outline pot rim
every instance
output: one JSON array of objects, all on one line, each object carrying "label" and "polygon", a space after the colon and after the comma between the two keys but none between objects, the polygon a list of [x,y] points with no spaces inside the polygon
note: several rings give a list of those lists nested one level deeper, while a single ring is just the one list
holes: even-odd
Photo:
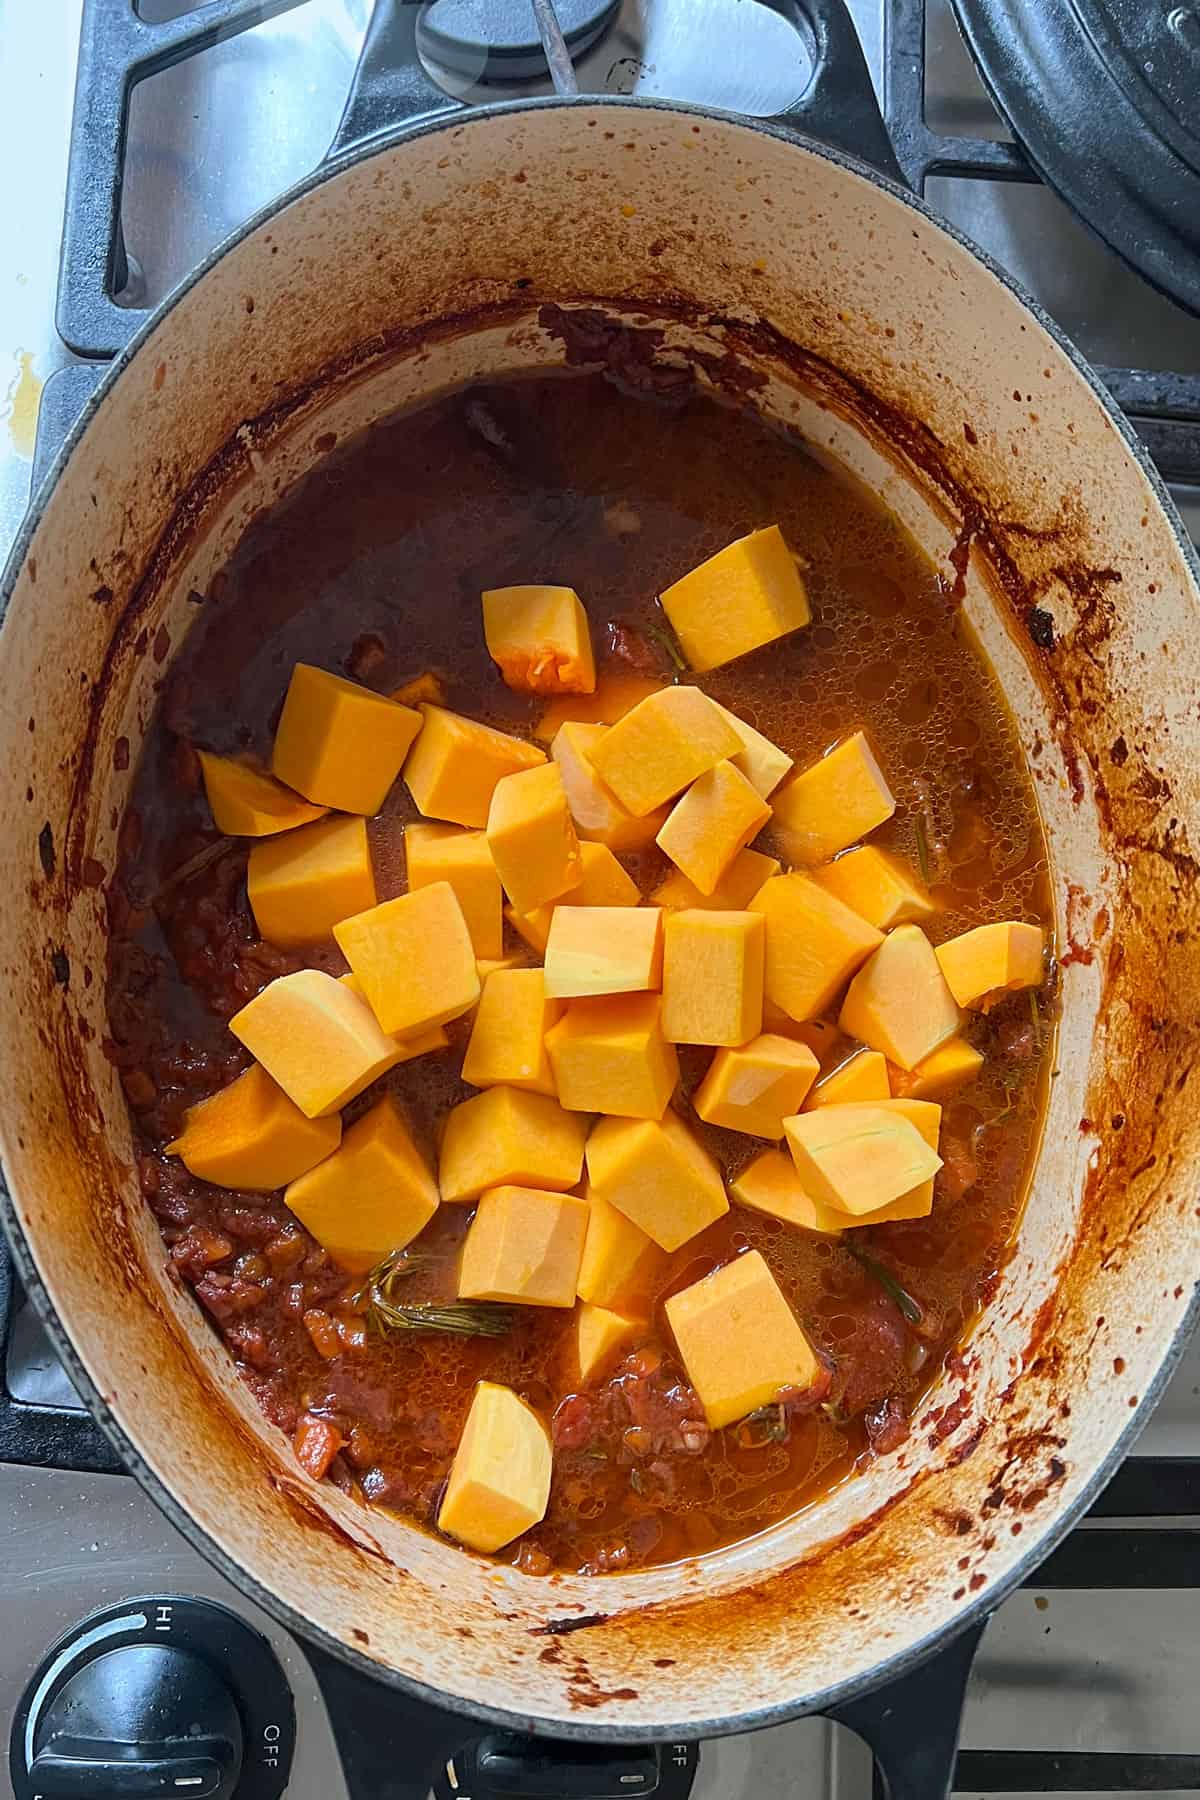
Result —
[{"label": "pot rim", "polygon": [[[74,1385],[130,1473],[171,1523],[220,1574],[298,1640],[328,1652],[359,1675],[432,1706],[487,1725],[510,1729],[516,1719],[524,1731],[565,1741],[599,1741],[617,1744],[656,1743],[678,1735],[701,1740],[757,1730],[832,1711],[905,1675],[974,1625],[980,1625],[1049,1555],[1096,1500],[1144,1427],[1200,1322],[1200,1281],[1136,1408],[1112,1448],[1078,1492],[1002,1578],[952,1610],[941,1626],[871,1668],[811,1693],[741,1713],[649,1726],[523,1714],[448,1693],[352,1648],[258,1581],[196,1520],[146,1461],[91,1379],[43,1283],[8,1186],[6,1172],[0,1167],[0,1219],[23,1285]],[[1200,591],[1200,557],[1146,448],[1087,360],[1034,296],[990,255],[914,193],[867,163],[796,129],[741,113],[681,101],[625,95],[550,95],[453,108],[380,130],[328,158],[257,211],[211,250],[163,300],[110,363],[74,422],[31,500],[0,577],[0,630],[34,534],[70,457],[119,378],[177,305],[229,252],[296,201],[344,170],[435,131],[515,113],[584,106],[670,113],[755,131],[809,152],[880,188],[966,251],[1016,299],[1073,366],[1102,408],[1152,489],[1195,587]]]}]

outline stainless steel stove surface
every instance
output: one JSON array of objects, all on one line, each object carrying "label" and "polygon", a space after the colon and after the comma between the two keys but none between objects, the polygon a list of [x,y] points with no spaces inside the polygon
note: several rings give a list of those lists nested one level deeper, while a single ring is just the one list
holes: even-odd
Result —
[{"label": "stainless steel stove surface", "polygon": [[[1139,1450],[1164,1462],[1127,1464],[1112,1498],[991,1621],[969,1685],[957,1792],[968,1794],[1200,1792],[1200,1637],[1194,1626],[1200,1480],[1200,1356],[1186,1357]],[[366,24],[369,0],[309,0],[143,82],[131,100],[122,215],[132,269],[127,299],[151,306],[247,214],[318,162],[334,133]],[[225,1603],[267,1636],[295,1699],[298,1736],[289,1793],[297,1800],[336,1800],[347,1791],[326,1703],[306,1653],[197,1555],[128,1478],[0,1462],[0,1740],[50,1645],[89,1612],[142,1597],[191,1595]],[[0,0],[0,206],[0,551],[8,550],[28,498],[39,397],[47,378],[76,361],[55,331],[55,301],[82,0]],[[1021,277],[1097,364],[1184,373],[1200,395],[1200,323],[1157,294],[1086,232],[1045,186],[931,174],[926,196]],[[583,90],[655,93],[767,114],[796,92],[796,36],[784,19],[750,0],[623,0],[613,21],[575,66]],[[695,1793],[705,1800],[864,1800],[872,1792],[871,1757],[845,1728],[812,1720],[702,1747]],[[942,0],[929,0],[925,120],[934,131],[996,143],[1006,138]],[[7,1392],[46,1422],[75,1399],[31,1313],[20,1310],[9,1332]],[[886,32],[921,24],[915,0],[854,0],[852,8],[877,87],[905,65],[886,56]],[[1165,469],[1200,477],[1195,421],[1179,420],[1179,455],[1171,421],[1146,426]],[[185,15],[184,0],[140,0],[139,17],[151,23]],[[1195,536],[1200,529],[1200,487],[1174,489]],[[442,71],[446,89],[466,98],[486,92],[461,71]],[[1112,1515],[1119,1505],[1173,1515],[1119,1522]],[[548,91],[545,79],[505,84],[507,93]],[[51,1461],[54,1432],[48,1427],[34,1456]],[[130,0],[91,0],[119,12]]]}]

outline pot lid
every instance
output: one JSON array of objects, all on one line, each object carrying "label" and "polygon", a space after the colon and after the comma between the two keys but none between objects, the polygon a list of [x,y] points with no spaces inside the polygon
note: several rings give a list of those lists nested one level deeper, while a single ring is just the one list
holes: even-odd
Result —
[{"label": "pot lid", "polygon": [[[422,12],[419,24],[421,47],[430,57],[461,74],[494,81],[529,79],[547,75],[547,64],[530,0],[436,0]],[[575,58],[591,48],[619,11],[620,0],[556,0],[555,9],[569,53]]]},{"label": "pot lid", "polygon": [[1039,174],[1103,240],[1159,290],[1200,315],[1200,4],[1147,4],[1147,0],[1036,0],[1036,4],[1014,4],[1012,0],[953,0],[959,26],[992,98]]}]

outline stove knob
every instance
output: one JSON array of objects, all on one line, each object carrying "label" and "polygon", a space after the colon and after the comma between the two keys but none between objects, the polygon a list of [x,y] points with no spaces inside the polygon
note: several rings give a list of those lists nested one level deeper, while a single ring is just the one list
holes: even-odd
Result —
[{"label": "stove knob", "polygon": [[238,1782],[243,1752],[243,1735],[238,1711],[229,1688],[204,1661],[189,1651],[159,1642],[113,1649],[84,1664],[66,1681],[39,1721],[30,1776],[34,1791],[48,1800],[128,1800],[170,1795],[195,1800],[231,1800]]}]

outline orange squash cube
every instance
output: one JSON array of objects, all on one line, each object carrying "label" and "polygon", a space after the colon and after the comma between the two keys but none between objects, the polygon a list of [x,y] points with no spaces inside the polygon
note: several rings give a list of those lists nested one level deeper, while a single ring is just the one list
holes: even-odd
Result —
[{"label": "orange squash cube", "polygon": [[573,1307],[588,1218],[587,1202],[566,1194],[506,1184],[483,1192],[463,1245],[458,1282],[458,1297],[561,1308]]},{"label": "orange squash cube", "polygon": [[710,1427],[717,1430],[774,1401],[784,1390],[808,1390],[821,1374],[821,1363],[759,1251],[750,1251],[672,1296],[665,1304],[666,1316],[688,1378],[700,1398]]},{"label": "orange squash cube", "polygon": [[395,1041],[382,1031],[371,1008],[335,978],[315,969],[304,969],[276,979],[229,1020],[229,1028],[310,1120],[336,1112],[395,1064]]},{"label": "orange squash cube", "polygon": [[227,1086],[187,1110],[182,1134],[166,1146],[166,1154],[179,1156],[192,1175],[217,1185],[241,1190],[267,1192],[286,1185],[335,1151],[341,1139],[340,1117],[309,1119],[257,1062]]},{"label": "orange squash cube", "polygon": [[[406,1037],[392,1036],[395,1049],[393,1067],[421,1056],[448,1047],[449,1039],[442,1025],[425,1029]],[[365,1003],[365,995],[357,978],[350,972],[338,978],[340,983]]]},{"label": "orange squash cube", "polygon": [[816,1057],[806,1045],[772,1034],[763,1034],[738,1048],[718,1050],[693,1098],[694,1111],[708,1124],[776,1141],[784,1136],[783,1119],[799,1111],[820,1068]]},{"label": "orange squash cube", "polygon": [[831,1106],[792,1116],[784,1121],[785,1133],[802,1186],[821,1204],[857,1216],[873,1213],[936,1175],[942,1160],[924,1139],[918,1127],[896,1111],[897,1102]]},{"label": "orange squash cube", "polygon": [[516,912],[526,914],[566,893],[583,878],[580,848],[558,765],[548,763],[501,778],[493,792],[487,824],[487,843],[502,884]]},{"label": "orange squash cube", "polygon": [[592,693],[597,683],[587,615],[575,591],[568,587],[531,585],[484,591],[482,596],[483,624],[488,651],[500,668],[505,684],[515,691],[540,694]]},{"label": "orange squash cube", "polygon": [[765,992],[767,999],[798,1023],[815,1019],[828,1007],[846,981],[882,942],[882,934],[804,874],[789,874],[770,878],[750,903],[750,909],[763,915],[766,922]]},{"label": "orange squash cube", "polygon": [[661,602],[691,667],[701,673],[735,659],[808,625],[811,615],[806,589],[796,561],[777,524],[770,525],[733,542],[663,591]]},{"label": "orange squash cube", "polygon": [[431,670],[427,670],[402,684],[390,693],[389,698],[414,708],[424,702],[444,706],[446,695],[446,684],[441,675]]},{"label": "orange squash cube", "polygon": [[559,904],[554,910],[545,951],[546,992],[552,996],[571,998],[659,989],[662,975],[662,912],[656,907],[585,907]]},{"label": "orange squash cube", "polygon": [[839,1016],[841,1031],[883,1054],[902,1069],[910,1069],[956,1033],[959,1025],[959,1008],[947,984],[932,947],[919,926],[909,924],[894,928],[850,982]]},{"label": "orange squash cube", "polygon": [[883,1101],[891,1098],[892,1091],[886,1058],[879,1051],[860,1049],[850,1056],[829,1074],[817,1083],[808,1097],[804,1110],[830,1105]]},{"label": "orange squash cube", "polygon": [[983,1054],[961,1037],[956,1036],[949,1039],[915,1065],[912,1071],[889,1070],[890,1085],[898,1098],[929,1099],[951,1092],[967,1084],[977,1076],[985,1060]]},{"label": "orange squash cube", "polygon": [[741,739],[718,707],[696,687],[679,686],[660,689],[642,701],[607,731],[591,752],[593,766],[627,811],[639,817],[649,814],[719,762],[741,751]]},{"label": "orange squash cube", "polygon": [[899,858],[868,844],[852,849],[829,865],[814,872],[814,879],[877,928],[886,931],[900,924],[919,921],[932,915],[935,907],[925,886]]},{"label": "orange squash cube", "polygon": [[335,927],[334,936],[384,1032],[407,1037],[460,1016],[478,1001],[480,988],[470,935],[457,897],[448,882],[436,882],[347,918]]},{"label": "orange squash cube", "polygon": [[678,1083],[679,1071],[675,1047],[664,1038],[661,1020],[662,999],[657,994],[637,993],[574,1000],[547,1034],[545,1042],[560,1104],[568,1110],[640,1118],[660,1119]]},{"label": "orange squash cube", "polygon": [[698,909],[666,913],[664,920],[663,991],[662,1023],[665,1035],[671,1042],[719,1046],[740,1045],[757,1036],[761,1028],[765,942],[764,920],[760,914],[743,911],[720,912]]},{"label": "orange squash cube", "polygon": [[771,817],[771,808],[730,761],[722,761],[692,783],[673,808],[656,838],[658,845],[701,892],[711,894],[736,855]]},{"label": "orange squash cube", "polygon": [[355,1273],[369,1270],[390,1252],[405,1247],[424,1229],[439,1205],[438,1188],[393,1100],[383,1097],[347,1129],[340,1148],[314,1168],[291,1182],[284,1196],[287,1205],[338,1264]]},{"label": "orange squash cube", "polygon": [[553,1458],[549,1431],[535,1412],[509,1388],[490,1382],[478,1383],[455,1457],[438,1517],[439,1530],[478,1551],[491,1554],[543,1519],[548,1504]]},{"label": "orange squash cube", "polygon": [[251,845],[247,871],[248,897],[262,939],[284,949],[295,949],[328,938],[334,926],[351,915],[376,904],[376,889],[365,818],[341,817],[321,821]]},{"label": "orange squash cube", "polygon": [[744,1207],[821,1236],[839,1236],[846,1227],[856,1222],[850,1216],[821,1205],[810,1197],[802,1186],[791,1156],[777,1148],[764,1152],[730,1182],[730,1192],[736,1202]]},{"label": "orange squash cube", "polygon": [[669,910],[706,909],[721,911],[742,911],[748,909],[753,898],[771,877],[780,873],[781,865],[777,859],[747,847],[738,852],[725,870],[712,892],[705,896],[679,869],[671,869],[651,896],[652,903]]},{"label": "orange squash cube", "polygon": [[675,1250],[729,1210],[721,1172],[679,1117],[668,1108],[661,1122],[602,1117],[587,1142],[587,1164],[592,1197],[608,1201],[668,1252]]},{"label": "orange squash cube", "polygon": [[889,819],[895,811],[895,801],[864,734],[858,731],[813,765],[799,773],[776,792],[773,799],[776,826],[782,831],[792,861],[810,867],[823,863]]},{"label": "orange squash cube", "polygon": [[534,736],[540,742],[552,744],[563,723],[572,722],[591,725],[615,723],[643,699],[667,685],[665,679],[611,672],[598,676],[594,693],[587,696],[567,696],[551,701],[539,718],[534,728]]},{"label": "orange squash cube", "polygon": [[321,818],[327,809],[306,801],[267,773],[242,760],[199,751],[198,757],[214,822],[219,831],[231,836],[263,837],[286,831]]},{"label": "orange squash cube", "polygon": [[403,778],[418,809],[424,816],[476,828],[486,827],[492,795],[498,782],[505,776],[545,763],[545,755],[538,747],[439,706],[421,704],[423,728],[403,768]]},{"label": "orange squash cube", "polygon": [[484,983],[462,1069],[462,1080],[479,1088],[502,1085],[547,1095],[555,1095],[555,1077],[547,1051],[546,1035],[562,1016],[563,1003],[545,995],[543,971],[537,967],[495,971]]},{"label": "orange squash cube", "polygon": [[738,753],[730,759],[765,801],[793,768],[793,759],[763,735],[718,702],[714,702],[738,735],[742,746]]},{"label": "orange squash cube", "polygon": [[580,1299],[602,1308],[633,1311],[641,1304],[648,1306],[666,1269],[666,1257],[655,1241],[620,1210],[588,1190],[589,1222],[577,1285]]},{"label": "orange squash cube", "polygon": [[404,836],[409,891],[441,881],[447,882],[455,893],[468,928],[476,958],[499,959],[503,952],[503,900],[500,880],[484,833],[445,825],[417,823],[407,825]]},{"label": "orange squash cube", "polygon": [[606,1375],[619,1353],[646,1331],[646,1322],[643,1318],[584,1303],[577,1308],[572,1341],[571,1379],[582,1386]]},{"label": "orange squash cube", "polygon": [[[896,1199],[857,1218],[845,1217],[846,1226],[863,1226],[906,1221],[928,1217],[932,1211],[934,1195],[934,1183],[931,1176]],[[895,1113],[915,1128],[931,1151],[938,1151],[942,1108],[935,1103],[907,1098],[896,1098],[885,1103],[884,1110]]]},{"label": "orange squash cube", "polygon": [[601,779],[590,758],[609,728],[605,724],[563,723],[550,746],[552,756],[559,769],[579,838],[603,844],[616,853],[646,848],[666,819],[666,808],[659,808],[642,817],[635,817],[621,803]]},{"label": "orange squash cube", "polygon": [[513,1184],[561,1192],[574,1186],[580,1178],[588,1123],[582,1116],[565,1111],[553,1098],[499,1085],[456,1105],[447,1116],[439,1160],[439,1184],[443,1201],[451,1203],[473,1202],[485,1189]]},{"label": "orange squash cube", "polygon": [[1043,978],[1044,934],[1041,927],[1015,921],[981,926],[960,935],[937,947],[936,957],[951,992],[959,1005],[987,1010],[994,1000],[1014,991],[1039,985]]},{"label": "orange squash cube", "polygon": [[271,769],[277,778],[316,804],[363,815],[378,813],[422,725],[419,713],[351,681],[301,662],[293,670],[273,747]]},{"label": "orange squash cube", "polygon": [[527,914],[519,912],[512,906],[505,908],[505,916],[530,947],[544,956],[555,906],[637,907],[641,899],[640,889],[606,845],[584,841],[579,844],[582,877],[567,893]]}]

